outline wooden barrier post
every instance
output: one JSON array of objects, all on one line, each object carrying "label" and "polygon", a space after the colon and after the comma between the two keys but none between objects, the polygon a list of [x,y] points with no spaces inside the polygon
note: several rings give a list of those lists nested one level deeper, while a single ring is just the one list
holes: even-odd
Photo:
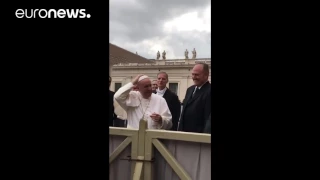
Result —
[{"label": "wooden barrier post", "polygon": [[145,137],[147,126],[147,122],[143,120],[140,120],[139,124],[138,137],[138,155],[137,159],[132,159],[135,160],[139,160],[135,163],[135,167],[133,175],[133,180],[144,180],[143,176],[144,172],[143,174],[145,155]]},{"label": "wooden barrier post", "polygon": [[144,173],[144,179],[149,180],[149,179],[152,180],[153,178],[152,163],[153,153],[153,149],[152,138],[146,134],[145,135],[145,158],[146,162],[145,160]]},{"label": "wooden barrier post", "polygon": [[[133,159],[137,159],[138,157],[138,133],[136,134],[133,136],[132,135],[131,151],[131,158]],[[136,163],[135,161],[131,161],[131,179],[133,179],[135,169]]]}]

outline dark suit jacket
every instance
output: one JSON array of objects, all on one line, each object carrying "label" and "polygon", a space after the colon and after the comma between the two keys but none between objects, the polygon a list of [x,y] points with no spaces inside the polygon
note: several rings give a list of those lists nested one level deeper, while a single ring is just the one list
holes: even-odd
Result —
[{"label": "dark suit jacket", "polygon": [[205,130],[204,128],[204,133],[212,134],[211,133],[211,120],[212,122],[211,117],[211,113],[206,121]]},{"label": "dark suit jacket", "polygon": [[109,126],[120,127],[125,127],[125,121],[118,119],[116,114],[114,112],[114,104],[113,106],[114,100],[113,101],[114,97],[115,92],[114,94],[114,92],[109,90],[109,105],[110,109],[109,116]]},{"label": "dark suit jacket", "polygon": [[163,97],[166,101],[170,111],[172,115],[172,124],[173,124],[171,129],[170,130],[176,131],[178,126],[178,123],[181,111],[181,104],[179,99],[178,96],[167,88],[167,89],[164,94]]},{"label": "dark suit jacket", "polygon": [[195,89],[195,85],[192,86],[187,89],[186,95],[183,104],[183,108],[180,121],[179,127],[178,131],[192,132],[203,133],[205,125],[206,122],[211,112],[211,84],[208,82],[201,87],[201,89],[196,92],[193,98],[191,98],[194,90]]},{"label": "dark suit jacket", "polygon": [[114,114],[114,108],[113,101],[115,92],[114,94],[114,92],[109,90],[109,109],[110,107],[109,112],[109,126],[113,126]]}]

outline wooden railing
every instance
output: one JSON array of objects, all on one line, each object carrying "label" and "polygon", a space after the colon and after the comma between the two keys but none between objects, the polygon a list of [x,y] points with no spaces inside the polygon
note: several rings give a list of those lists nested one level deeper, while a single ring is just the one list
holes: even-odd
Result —
[{"label": "wooden railing", "polygon": [[[154,156],[153,146],[155,147],[177,175],[180,179],[185,180],[191,180],[191,177],[166,147],[159,139],[163,139],[172,140],[192,142],[205,143],[211,144],[211,134],[178,132],[174,131],[162,130],[155,130],[147,129],[147,121],[140,121],[139,130],[122,128],[110,127],[110,135],[115,136],[127,136],[127,138],[113,151],[109,157],[109,163],[111,164],[120,153],[131,143],[131,178],[134,180],[152,180],[153,175],[152,160]],[[209,163],[208,166],[212,166]]]}]

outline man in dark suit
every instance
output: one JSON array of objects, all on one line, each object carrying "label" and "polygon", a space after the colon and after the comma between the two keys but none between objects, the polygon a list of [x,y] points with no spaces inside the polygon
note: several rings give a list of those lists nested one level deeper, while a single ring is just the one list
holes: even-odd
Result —
[{"label": "man in dark suit", "polygon": [[181,131],[190,132],[203,133],[204,131],[205,125],[211,113],[211,85],[208,80],[209,74],[209,66],[204,63],[199,63],[194,66],[192,73],[192,78],[195,84],[188,88],[186,94],[183,104],[183,108],[181,116],[178,130]]},{"label": "man in dark suit", "polygon": [[156,94],[162,96],[166,101],[170,111],[172,115],[172,127],[170,130],[176,131],[178,126],[179,117],[180,117],[181,108],[181,104],[177,95],[173,92],[169,90],[166,86],[169,80],[168,75],[168,74],[164,72],[160,72],[157,76],[157,86],[158,86]]},{"label": "man in dark suit", "polygon": [[157,93],[156,89],[158,88],[157,81],[158,80],[153,80],[152,83],[152,91],[155,95]]},{"label": "man in dark suit", "polygon": [[[125,121],[118,119],[116,114],[114,112],[114,96],[115,92],[109,90],[109,105],[110,109],[109,116],[109,126],[120,127],[125,127]],[[111,84],[112,79],[109,75],[109,89]]]},{"label": "man in dark suit", "polygon": [[114,107],[113,103],[114,97],[114,92],[112,91],[110,91],[110,87],[112,79],[109,75],[109,108],[110,106],[109,113],[109,126],[113,126],[114,114]]},{"label": "man in dark suit", "polygon": [[205,130],[204,128],[204,133],[212,134],[211,133],[211,114],[210,114],[208,119],[206,121]]}]

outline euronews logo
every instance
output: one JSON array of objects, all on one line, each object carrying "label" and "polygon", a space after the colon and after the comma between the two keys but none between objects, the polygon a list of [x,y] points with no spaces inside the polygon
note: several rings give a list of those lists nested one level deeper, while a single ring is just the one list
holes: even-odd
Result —
[{"label": "euronews logo", "polygon": [[50,10],[44,9],[30,9],[32,10],[24,9],[17,9],[15,13],[16,17],[19,18],[62,18],[90,18],[91,16],[90,14],[86,14],[85,9],[57,9],[59,10],[53,9],[48,9]]}]

